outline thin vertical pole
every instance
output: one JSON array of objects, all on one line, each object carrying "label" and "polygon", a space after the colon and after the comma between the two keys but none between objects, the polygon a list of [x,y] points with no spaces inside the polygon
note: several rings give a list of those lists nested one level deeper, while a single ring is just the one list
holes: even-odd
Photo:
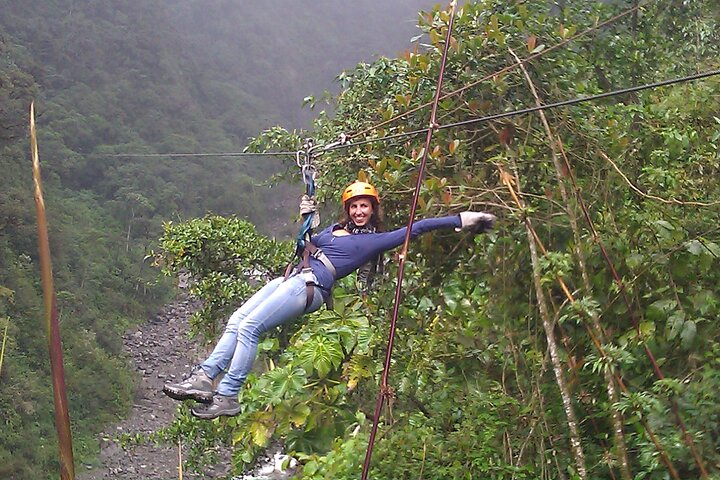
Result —
[{"label": "thin vertical pole", "polygon": [[406,233],[399,257],[399,262],[395,298],[383,372],[372,425],[361,478],[363,480],[367,480],[369,472],[370,464],[381,411],[386,397],[389,393],[388,380],[397,321],[400,306],[405,263],[411,237],[411,233],[417,208],[420,190],[423,182],[424,173],[433,133],[438,127],[436,120],[437,108],[441,94],[441,90],[454,20],[457,0],[452,0],[450,8],[450,15],[443,53],[442,55],[435,95],[432,107],[428,130],[422,158],[418,171],[418,175],[407,226]]},{"label": "thin vertical pole", "polygon": [[182,441],[178,439],[178,476],[179,480],[183,480],[183,469],[182,448]]},{"label": "thin vertical pole", "polygon": [[6,324],[4,330],[2,345],[0,349],[0,373],[1,375],[5,349],[6,344],[8,327],[9,327],[10,319],[6,317]]},{"label": "thin vertical pole", "polygon": [[54,399],[56,428],[58,436],[60,455],[60,480],[75,480],[71,432],[64,373],[62,348],[54,287],[48,234],[41,179],[35,119],[34,102],[30,106],[30,139],[34,185],[34,195],[37,214],[38,238],[46,327],[48,339]]}]

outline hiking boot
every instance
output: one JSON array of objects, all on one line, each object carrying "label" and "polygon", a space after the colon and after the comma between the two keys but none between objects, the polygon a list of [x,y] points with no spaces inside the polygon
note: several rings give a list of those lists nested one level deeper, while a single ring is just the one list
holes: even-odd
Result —
[{"label": "hiking boot", "polygon": [[212,399],[212,403],[205,405],[198,405],[191,409],[192,415],[198,418],[208,420],[216,418],[220,416],[236,416],[242,408],[237,400],[237,395],[227,396],[216,393]]},{"label": "hiking boot", "polygon": [[211,403],[213,399],[212,379],[206,374],[200,366],[195,368],[187,379],[180,383],[170,384],[163,385],[163,392],[168,396],[176,400],[183,400],[192,399],[202,403]]}]

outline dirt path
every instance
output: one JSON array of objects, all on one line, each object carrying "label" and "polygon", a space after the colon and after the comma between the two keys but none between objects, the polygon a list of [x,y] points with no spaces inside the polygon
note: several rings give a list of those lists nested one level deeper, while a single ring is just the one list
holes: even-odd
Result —
[{"label": "dirt path", "polygon": [[[81,465],[77,470],[77,480],[117,479],[122,480],[178,480],[178,447],[146,444],[125,450],[118,444],[117,437],[122,434],[146,435],[170,424],[174,417],[177,403],[163,394],[161,388],[167,380],[180,380],[203,355],[197,348],[196,344],[187,340],[188,318],[196,306],[191,301],[181,300],[168,305],[152,320],[127,333],[124,337],[124,350],[133,360],[133,365],[140,378],[136,391],[132,409],[128,418],[109,428],[100,435],[100,466],[90,470]],[[229,462],[220,465],[209,467],[203,476],[184,474],[185,479],[212,479],[229,478]]]}]

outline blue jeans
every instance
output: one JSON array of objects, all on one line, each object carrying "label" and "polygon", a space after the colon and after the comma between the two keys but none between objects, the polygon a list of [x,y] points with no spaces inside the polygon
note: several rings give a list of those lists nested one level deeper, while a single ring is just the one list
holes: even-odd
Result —
[{"label": "blue jeans", "polygon": [[281,277],[271,281],[252,296],[230,316],[224,332],[210,356],[200,365],[210,378],[216,378],[222,370],[229,369],[217,387],[217,392],[222,395],[236,396],[244,383],[255,359],[260,336],[267,331],[302,315],[319,309],[323,302],[322,294],[319,288],[315,288],[313,300],[307,308],[306,280],[315,280],[314,274],[295,274],[286,280]]}]

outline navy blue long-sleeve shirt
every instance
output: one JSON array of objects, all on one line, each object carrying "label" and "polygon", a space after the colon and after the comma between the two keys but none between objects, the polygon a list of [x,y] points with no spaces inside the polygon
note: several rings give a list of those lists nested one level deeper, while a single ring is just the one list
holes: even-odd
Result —
[{"label": "navy blue long-sleeve shirt", "polygon": [[[326,296],[336,280],[345,277],[364,264],[375,258],[381,253],[402,244],[406,235],[407,227],[403,227],[389,232],[366,233],[335,236],[332,232],[339,227],[337,223],[312,236],[311,242],[321,249],[336,269],[337,276],[335,279],[322,262],[312,257],[309,258],[310,266],[317,279],[317,284],[322,287],[324,296]],[[424,233],[437,229],[462,227],[459,215],[442,217],[425,219],[413,223],[411,234],[412,239]]]}]

